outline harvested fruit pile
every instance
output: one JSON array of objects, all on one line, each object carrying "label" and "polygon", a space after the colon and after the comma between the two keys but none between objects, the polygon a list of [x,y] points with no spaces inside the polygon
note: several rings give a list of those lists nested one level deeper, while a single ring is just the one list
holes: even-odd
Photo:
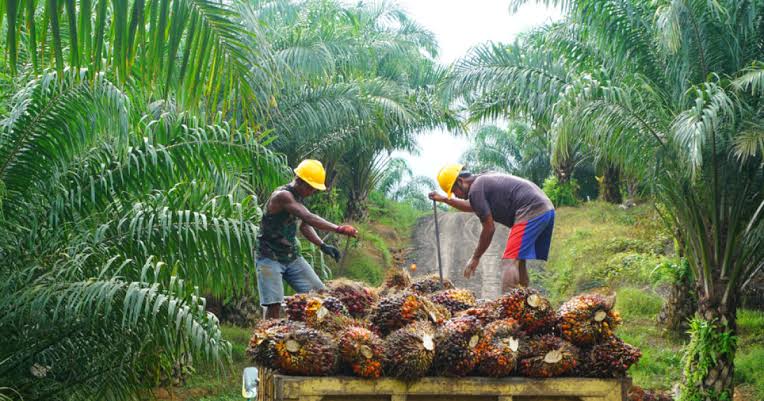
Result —
[{"label": "harvested fruit pile", "polygon": [[494,377],[521,376],[541,378],[568,376],[608,378],[624,377],[629,367],[642,356],[638,349],[622,341],[613,333],[622,320],[613,308],[614,298],[596,294],[578,295],[556,310],[541,293],[532,289],[515,289],[493,301],[477,300],[469,290],[455,288],[449,280],[443,283],[434,275],[412,280],[405,270],[391,269],[380,288],[373,289],[349,280],[329,282],[325,291],[295,295],[286,299],[287,319],[262,321],[255,329],[247,351],[256,363],[292,375],[325,375],[342,374],[370,378],[385,376],[409,380],[427,376],[487,376]]}]

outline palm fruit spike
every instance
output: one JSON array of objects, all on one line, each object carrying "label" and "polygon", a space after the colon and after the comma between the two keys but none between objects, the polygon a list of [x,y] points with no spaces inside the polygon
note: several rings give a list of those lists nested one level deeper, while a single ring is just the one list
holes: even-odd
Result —
[{"label": "palm fruit spike", "polygon": [[440,308],[422,296],[411,292],[405,292],[383,298],[370,313],[369,320],[374,328],[382,335],[385,336],[394,331],[415,321],[424,320],[429,320],[437,324],[439,324],[449,317],[448,312],[445,308]]},{"label": "palm fruit spike", "polygon": [[445,278],[442,283],[438,275],[429,275],[418,279],[413,282],[409,288],[413,291],[420,294],[431,294],[435,292],[450,289],[454,289],[455,287],[451,281]]},{"label": "palm fruit spike", "polygon": [[479,320],[473,316],[464,316],[449,320],[439,329],[435,337],[435,357],[433,363],[433,372],[438,375],[451,376],[465,376],[474,370],[479,361],[480,354],[477,347],[482,337],[482,330]]},{"label": "palm fruit spike", "polygon": [[585,294],[574,297],[561,306],[559,310],[559,329],[563,338],[579,346],[590,346],[611,336],[614,329],[622,322],[619,314],[613,310],[614,299],[600,294]]},{"label": "palm fruit spike", "polygon": [[387,272],[380,288],[380,295],[383,296],[402,291],[409,287],[411,284],[411,276],[405,269],[397,268],[390,268]]},{"label": "palm fruit spike", "polygon": [[545,335],[528,341],[528,346],[522,350],[518,368],[520,372],[523,376],[545,378],[560,376],[572,371],[576,368],[579,354],[577,348],[568,342],[558,337],[551,335]]},{"label": "palm fruit spike", "polygon": [[273,367],[275,355],[274,343],[277,338],[286,334],[291,331],[305,327],[302,323],[278,319],[261,320],[254,330],[246,352],[258,366]]},{"label": "palm fruit spike", "polygon": [[[316,297],[308,299],[305,310],[305,323],[308,327],[322,331],[333,336],[337,336],[342,331],[352,325],[360,325],[361,323],[342,313],[342,309],[338,312],[332,311],[327,305],[327,299],[323,299]],[[333,306],[334,302],[330,300],[328,304]]]},{"label": "palm fruit spike", "polygon": [[513,319],[506,319],[493,322],[484,328],[484,334],[477,348],[480,355],[480,362],[478,365],[478,370],[481,375],[492,377],[504,377],[508,376],[515,370],[518,358],[521,352],[527,345],[527,341],[519,323]]},{"label": "palm fruit spike", "polygon": [[365,328],[352,326],[342,331],[339,337],[338,345],[340,358],[344,366],[350,369],[352,373],[360,377],[376,379],[380,377],[382,373],[382,360],[384,353],[384,346],[382,341],[376,334]]},{"label": "palm fruit spike", "polygon": [[390,376],[409,380],[423,377],[431,368],[435,352],[435,346],[434,342],[435,330],[430,322],[419,321],[391,333],[384,341],[384,354],[383,361],[384,371]]},{"label": "palm fruit spike", "polygon": [[286,312],[289,319],[295,321],[305,321],[305,308],[307,301],[311,296],[306,293],[299,293],[285,298],[286,308]]},{"label": "palm fruit spike", "polygon": [[624,342],[616,336],[612,336],[603,342],[594,346],[588,353],[585,364],[587,368],[586,376],[590,376],[604,378],[618,378],[626,376],[626,372],[630,366],[637,362],[641,358],[641,353],[639,349]]},{"label": "palm fruit spike", "polygon": [[371,289],[366,287],[361,283],[345,279],[337,279],[327,283],[330,295],[337,298],[345,304],[351,316],[357,318],[363,318],[367,314],[371,307],[378,299],[377,294]]},{"label": "palm fruit spike", "polygon": [[465,289],[449,289],[451,290],[446,290],[435,293],[429,296],[430,300],[445,307],[453,314],[470,308],[475,306],[476,302],[474,294],[472,291]]},{"label": "palm fruit spike", "polygon": [[281,373],[291,375],[320,376],[330,375],[336,372],[338,363],[337,354],[337,344],[327,335],[314,329],[302,327],[275,337],[273,346],[275,351],[274,365]]}]

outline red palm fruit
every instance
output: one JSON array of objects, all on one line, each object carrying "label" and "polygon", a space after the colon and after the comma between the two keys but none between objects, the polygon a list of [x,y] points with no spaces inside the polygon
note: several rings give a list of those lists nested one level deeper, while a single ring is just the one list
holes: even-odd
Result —
[{"label": "red palm fruit", "polygon": [[304,327],[292,330],[275,337],[273,343],[275,354],[273,366],[280,372],[289,375],[320,376],[330,375],[336,372],[338,366],[337,349],[336,342],[328,335],[316,330]]},{"label": "red palm fruit", "polygon": [[350,370],[355,375],[366,378],[379,378],[382,374],[382,362],[384,354],[384,346],[382,341],[376,334],[365,328],[356,326],[352,326],[342,331],[339,337],[338,347],[340,359],[344,366]]},{"label": "red palm fruit", "polygon": [[375,291],[363,285],[362,283],[345,279],[337,279],[327,283],[330,295],[339,299],[347,308],[351,316],[355,318],[364,318],[371,308],[373,304],[378,301],[378,296]]},{"label": "red palm fruit", "polygon": [[606,378],[618,378],[626,376],[626,372],[630,366],[636,363],[641,358],[641,351],[637,348],[624,342],[616,336],[612,336],[596,345],[587,353],[586,358],[587,376]]},{"label": "red palm fruit", "polygon": [[402,328],[390,334],[384,341],[384,351],[383,366],[387,375],[402,379],[411,380],[423,377],[431,368],[435,352],[434,338],[435,330],[430,322],[419,321]]},{"label": "red palm fruit", "polygon": [[551,306],[550,302],[540,294],[537,290],[528,288],[514,288],[495,301],[498,309],[498,313],[501,318],[509,318],[517,320],[522,325],[524,330],[529,334],[541,333],[549,331],[553,328],[557,320],[557,314]]},{"label": "red palm fruit", "polygon": [[590,346],[604,340],[613,335],[613,330],[622,322],[619,314],[613,310],[614,298],[598,294],[584,294],[572,298],[560,307],[558,327],[563,338],[579,346]]},{"label": "red palm fruit", "polygon": [[290,332],[306,327],[300,322],[296,322],[279,319],[261,320],[255,327],[246,352],[253,360],[257,365],[266,367],[275,368],[274,364],[275,356],[275,344],[278,339],[282,338]]},{"label": "red palm fruit", "polygon": [[579,352],[577,348],[568,342],[558,337],[551,335],[545,335],[532,339],[528,342],[528,346],[523,348],[521,358],[518,365],[518,369],[521,374],[528,377],[534,377],[545,378],[561,376],[574,370],[578,364]]},{"label": "red palm fruit", "polygon": [[423,296],[410,292],[402,292],[382,299],[372,310],[369,315],[369,320],[376,331],[382,335],[385,336],[392,332],[413,322],[418,321],[430,320],[434,323],[439,324],[450,317],[448,311],[444,308],[434,304]]},{"label": "red palm fruit", "polygon": [[[322,331],[332,336],[338,336],[340,332],[352,325],[358,326],[362,326],[362,323],[344,314],[332,311],[327,307],[326,303],[327,299],[323,299],[315,297],[308,300],[305,310],[305,324],[309,327]],[[332,300],[329,305],[333,305]]]},{"label": "red palm fruit", "polygon": [[305,308],[307,301],[312,295],[305,293],[299,293],[291,296],[285,297],[286,309],[286,313],[289,319],[295,321],[305,321]]},{"label": "red palm fruit", "polygon": [[481,322],[484,325],[500,319],[501,317],[501,312],[499,307],[497,301],[490,301],[482,299],[476,302],[476,306],[473,307],[458,313],[458,315],[468,315],[477,317]]},{"label": "red palm fruit", "polygon": [[435,338],[435,357],[433,363],[433,372],[438,375],[451,376],[465,376],[474,370],[480,360],[480,354],[477,347],[483,334],[479,319],[473,316],[464,316],[448,320],[437,332]]},{"label": "red palm fruit", "polygon": [[419,294],[431,294],[440,291],[450,289],[454,289],[455,287],[451,281],[444,278],[442,284],[439,275],[427,275],[414,281],[409,288],[413,291]]},{"label": "red palm fruit", "polygon": [[479,343],[477,348],[480,355],[480,362],[478,365],[478,372],[482,375],[492,377],[505,377],[510,375],[515,370],[521,351],[521,347],[527,347],[527,340],[518,321],[511,319],[504,319],[495,321],[486,326],[484,330],[484,334]]},{"label": "red palm fruit", "polygon": [[435,303],[445,307],[453,314],[474,307],[476,303],[475,297],[472,291],[465,289],[450,289],[437,292],[429,296],[429,299]]}]

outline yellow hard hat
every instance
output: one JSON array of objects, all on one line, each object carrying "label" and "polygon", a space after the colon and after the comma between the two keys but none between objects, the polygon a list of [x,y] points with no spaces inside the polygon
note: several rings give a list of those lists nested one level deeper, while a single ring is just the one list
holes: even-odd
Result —
[{"label": "yellow hard hat", "polygon": [[452,188],[456,181],[464,165],[459,163],[450,163],[441,168],[437,175],[437,179],[439,184],[441,188],[447,195],[450,198],[452,194]]},{"label": "yellow hard hat", "polygon": [[326,190],[325,181],[326,173],[321,161],[310,159],[306,159],[301,162],[294,170],[295,175],[304,181],[314,188],[321,191]]}]

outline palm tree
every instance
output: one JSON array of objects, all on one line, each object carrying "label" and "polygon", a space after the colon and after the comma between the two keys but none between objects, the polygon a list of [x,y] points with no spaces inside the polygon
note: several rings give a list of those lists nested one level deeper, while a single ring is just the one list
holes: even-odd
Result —
[{"label": "palm tree", "polygon": [[231,349],[222,337],[215,317],[205,311],[199,288],[218,294],[248,293],[247,276],[252,274],[253,253],[260,211],[255,194],[264,192],[284,179],[283,160],[260,145],[268,137],[256,132],[233,129],[223,121],[210,125],[191,115],[173,112],[167,103],[137,104],[138,97],[119,89],[102,74],[67,68],[62,76],[52,71],[32,80],[12,97],[8,112],[0,116],[0,306],[4,311],[0,324],[0,392],[25,399],[127,399],[150,384],[158,371],[170,368],[181,355],[190,354],[196,359],[222,363]]},{"label": "palm tree", "polygon": [[212,118],[218,111],[238,122],[246,121],[254,126],[267,110],[267,101],[271,94],[269,81],[276,79],[271,53],[254,30],[246,29],[239,17],[240,4],[202,0],[65,0],[9,0],[0,5],[0,15],[5,16],[6,35],[1,35],[0,44],[7,52],[7,66],[12,74],[38,74],[49,68],[54,69],[60,78],[67,67],[88,72],[92,76],[104,72],[120,85],[139,81],[143,90],[165,98],[173,97],[175,102],[186,109],[198,111]]},{"label": "palm tree", "polygon": [[[762,166],[762,86],[764,74],[760,61],[762,54],[762,1],[678,1],[586,0],[546,2],[562,7],[569,19],[565,22],[579,33],[573,38],[583,46],[549,44],[549,53],[558,54],[578,72],[564,86],[564,97],[553,106],[554,130],[585,141],[631,176],[640,178],[664,207],[663,217],[670,229],[676,229],[694,277],[699,295],[698,319],[693,323],[692,338],[685,356],[685,374],[681,400],[732,399],[738,288],[764,265],[764,170]],[[592,66],[577,64],[582,51],[601,56],[602,64]],[[539,76],[552,74],[547,67],[540,69]],[[507,85],[516,84],[519,78],[508,77]],[[514,7],[526,1],[513,1]]]}]

